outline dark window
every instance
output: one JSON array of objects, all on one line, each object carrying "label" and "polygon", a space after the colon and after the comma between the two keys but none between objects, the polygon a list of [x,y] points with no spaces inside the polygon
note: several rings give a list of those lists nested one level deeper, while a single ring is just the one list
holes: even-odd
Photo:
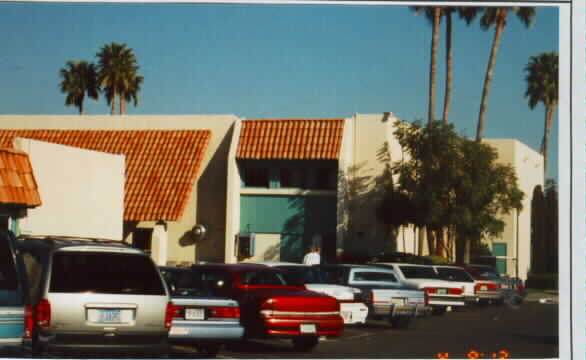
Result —
[{"label": "dark window", "polygon": [[474,282],[471,276],[463,270],[456,269],[452,268],[437,268],[437,271],[441,279],[446,280],[452,281],[467,282]]},{"label": "dark window", "polygon": [[335,172],[334,169],[326,168],[321,168],[317,170],[316,180],[315,184],[317,189],[328,190],[335,190],[335,180],[334,182],[335,176],[334,177]]},{"label": "dark window", "polygon": [[[3,235],[0,239],[0,290],[8,290],[13,291],[17,290],[18,286],[17,274],[14,260],[13,253],[9,244],[10,239]],[[2,305],[5,301],[0,300]],[[1,296],[0,299],[4,299]]]},{"label": "dark window", "polygon": [[205,286],[200,278],[196,277],[192,271],[186,270],[178,270],[176,271],[160,270],[171,292],[171,296],[210,296],[214,294],[211,289]]},{"label": "dark window", "polygon": [[240,274],[241,278],[241,282],[243,285],[260,286],[283,286],[288,285],[281,273],[274,271],[248,271]]},{"label": "dark window", "polygon": [[280,171],[280,187],[282,188],[286,188],[295,187],[295,184],[293,176],[294,176],[294,172],[292,169],[288,168],[281,168]]},{"label": "dark window", "polygon": [[158,272],[153,262],[146,255],[82,252],[59,252],[54,254],[53,259],[51,275],[50,291],[62,293],[77,293],[86,292],[107,294],[166,295]]},{"label": "dark window", "polygon": [[145,253],[150,255],[151,249],[152,229],[136,229],[133,233],[133,246],[144,251]]},{"label": "dark window", "polygon": [[394,274],[382,272],[361,272],[357,271],[353,273],[353,281],[365,281],[386,282],[398,282]]},{"label": "dark window", "polygon": [[421,279],[439,279],[438,275],[433,268],[428,267],[410,266],[399,266],[399,267],[406,278]]},{"label": "dark window", "polygon": [[258,187],[269,188],[269,172],[267,168],[248,167],[244,169],[244,185],[247,187]]},{"label": "dark window", "polygon": [[229,272],[219,269],[207,269],[193,268],[193,272],[194,280],[200,283],[205,288],[210,290],[214,295],[219,296],[226,296],[229,292],[233,284],[232,283],[231,275]]}]

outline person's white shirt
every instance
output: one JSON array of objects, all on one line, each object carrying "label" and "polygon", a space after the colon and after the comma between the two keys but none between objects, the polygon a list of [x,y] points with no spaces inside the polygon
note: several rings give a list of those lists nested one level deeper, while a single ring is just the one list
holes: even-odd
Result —
[{"label": "person's white shirt", "polygon": [[311,251],[304,256],[303,260],[303,264],[308,265],[313,265],[320,264],[321,258],[319,253],[315,251]]}]

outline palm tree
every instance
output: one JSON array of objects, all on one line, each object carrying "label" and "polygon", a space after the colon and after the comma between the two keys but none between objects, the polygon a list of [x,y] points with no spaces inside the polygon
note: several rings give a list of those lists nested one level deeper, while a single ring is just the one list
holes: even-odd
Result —
[{"label": "palm tree", "polygon": [[488,101],[488,97],[492,81],[494,69],[496,62],[496,58],[503,32],[507,22],[507,17],[509,13],[514,13],[519,20],[528,28],[531,26],[534,21],[536,13],[534,7],[489,7],[484,9],[480,22],[483,30],[488,30],[494,25],[495,29],[495,33],[487,67],[482,94],[479,116],[477,127],[476,141],[481,141],[484,135],[485,118]]},{"label": "palm tree", "polygon": [[126,102],[132,101],[135,107],[138,105],[138,94],[141,89],[141,85],[144,80],[142,76],[134,74],[131,78],[131,82],[130,80],[129,85],[124,95],[125,96],[120,95],[120,102],[121,106],[120,109],[120,113],[123,114],[126,112]]},{"label": "palm tree", "polygon": [[528,63],[525,68],[526,74],[527,89],[525,95],[528,100],[528,105],[533,110],[538,103],[542,103],[545,107],[545,118],[544,133],[540,151],[544,159],[544,178],[547,173],[547,160],[549,139],[556,109],[558,104],[558,52],[548,52],[535,56],[531,56]]},{"label": "palm tree", "polygon": [[442,13],[442,7],[429,7],[415,6],[410,8],[418,15],[424,14],[432,23],[432,37],[431,48],[430,71],[429,81],[428,110],[428,125],[430,125],[435,118],[436,82],[437,64],[437,54],[440,31],[440,25]]},{"label": "palm tree", "polygon": [[84,61],[68,61],[65,66],[60,71],[61,82],[60,85],[61,92],[67,94],[65,101],[65,106],[74,106],[78,108],[80,116],[84,113],[84,100],[86,95],[91,98],[97,100],[99,95],[99,88],[97,84],[96,71],[95,64]]},{"label": "palm tree", "polygon": [[[108,103],[111,107],[111,114],[115,114],[116,102],[116,98],[119,97],[121,101],[120,110],[120,114],[123,114],[125,110],[124,101],[129,97],[136,97],[143,79],[137,72],[139,68],[137,65],[137,61],[132,49],[128,48],[126,44],[120,44],[113,42],[111,44],[105,45],[101,48],[100,52],[96,54],[99,60],[98,65],[99,69],[98,76],[99,85],[104,89]],[[127,93],[135,91],[134,95]]]}]

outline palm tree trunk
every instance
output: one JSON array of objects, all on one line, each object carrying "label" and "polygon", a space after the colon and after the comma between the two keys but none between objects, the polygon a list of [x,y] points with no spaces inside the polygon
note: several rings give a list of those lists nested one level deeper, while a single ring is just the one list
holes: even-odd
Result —
[{"label": "palm tree trunk", "polygon": [[448,118],[449,108],[451,100],[452,90],[453,68],[453,61],[452,36],[452,11],[446,8],[445,12],[446,20],[446,78],[444,99],[443,116],[443,120],[445,124],[448,124]]},{"label": "palm tree trunk", "polygon": [[476,141],[480,141],[484,136],[485,118],[488,101],[488,97],[492,81],[494,68],[496,63],[496,58],[502,35],[504,29],[507,12],[507,8],[500,8],[498,11],[498,19],[495,31],[495,35],[492,46],[488,64],[484,82],[477,128]]},{"label": "palm tree trunk", "polygon": [[125,98],[121,93],[120,95],[120,115],[125,114],[126,104]]},{"label": "palm tree trunk", "polygon": [[429,92],[428,124],[430,124],[435,118],[434,114],[435,110],[436,84],[437,51],[439,39],[440,25],[440,21],[441,9],[435,6],[434,11],[432,37],[431,50],[430,69]]},{"label": "palm tree trunk", "polygon": [[553,121],[553,116],[555,112],[556,104],[552,104],[546,107],[546,113],[544,133],[541,149],[541,153],[544,159],[544,181],[547,175],[548,155],[548,151],[549,139],[551,132]]},{"label": "palm tree trunk", "polygon": [[116,105],[116,93],[114,90],[113,93],[111,101],[111,115],[115,115]]}]

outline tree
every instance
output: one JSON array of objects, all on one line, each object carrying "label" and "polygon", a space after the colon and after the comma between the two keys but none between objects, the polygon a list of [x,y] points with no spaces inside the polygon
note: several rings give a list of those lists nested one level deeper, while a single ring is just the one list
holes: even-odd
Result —
[{"label": "tree", "polygon": [[477,127],[476,141],[480,141],[484,137],[485,119],[488,102],[488,98],[493,77],[493,74],[496,62],[496,58],[504,29],[507,23],[507,16],[512,12],[528,29],[535,20],[535,8],[531,7],[489,7],[484,9],[480,22],[483,30],[487,30],[494,26],[495,32],[488,63],[482,93],[481,102]]},{"label": "tree", "polygon": [[525,95],[528,100],[529,108],[534,109],[538,103],[542,103],[545,107],[545,116],[544,133],[540,151],[544,159],[544,179],[547,173],[548,145],[555,113],[558,103],[558,52],[547,52],[537,56],[530,57],[529,62],[525,68],[526,74],[527,89]]},{"label": "tree", "polygon": [[111,107],[111,114],[115,114],[116,102],[116,98],[120,97],[120,114],[125,114],[125,102],[134,98],[136,106],[141,83],[145,80],[138,73],[139,69],[136,58],[132,49],[128,48],[126,44],[120,44],[113,42],[103,46],[100,51],[95,55],[99,58],[98,67],[98,82],[100,86],[104,90],[108,103]]},{"label": "tree", "polygon": [[429,82],[428,105],[428,124],[435,120],[435,108],[436,92],[437,54],[440,32],[440,26],[442,11],[442,7],[427,7],[415,6],[410,8],[418,15],[424,14],[429,19],[431,19],[432,25],[432,31],[431,54],[430,59]]},{"label": "tree", "polygon": [[[456,236],[456,261],[463,262],[469,260],[471,245],[478,244],[483,237],[499,235],[504,229],[504,221],[499,217],[507,214],[514,209],[520,210],[524,194],[518,187],[514,169],[509,165],[496,164],[497,156],[496,150],[486,144],[476,142],[457,135],[452,124],[435,121],[430,125],[423,127],[419,121],[409,124],[397,120],[395,135],[399,143],[408,155],[410,160],[393,163],[393,172],[398,175],[398,189],[409,196],[415,209],[414,225],[427,227],[435,233],[437,238],[446,229],[452,229]],[[428,238],[430,253],[435,255],[435,245],[442,243]],[[430,148],[434,150],[430,155]]]},{"label": "tree", "polygon": [[99,95],[99,88],[97,84],[96,71],[95,65],[86,61],[68,61],[65,66],[60,71],[61,82],[60,85],[61,92],[66,93],[65,105],[77,107],[81,116],[84,112],[84,101],[86,96],[91,98],[97,100]]},{"label": "tree", "polygon": [[547,255],[544,247],[546,234],[546,225],[545,220],[546,212],[545,205],[546,207],[543,191],[541,185],[539,185],[534,188],[531,204],[531,273],[543,273],[546,261],[545,258]]},{"label": "tree", "polygon": [[558,236],[558,232],[559,228],[558,223],[558,197],[557,184],[552,180],[548,180],[545,185],[545,214],[544,218],[545,222],[545,248],[547,255],[545,266],[545,270],[549,273],[558,273],[558,247],[559,243]]}]

